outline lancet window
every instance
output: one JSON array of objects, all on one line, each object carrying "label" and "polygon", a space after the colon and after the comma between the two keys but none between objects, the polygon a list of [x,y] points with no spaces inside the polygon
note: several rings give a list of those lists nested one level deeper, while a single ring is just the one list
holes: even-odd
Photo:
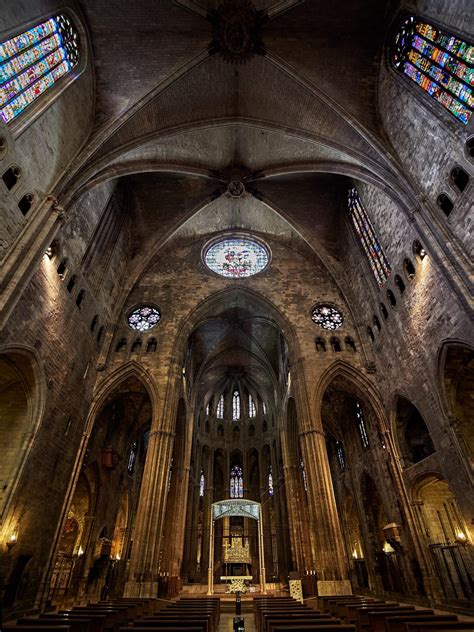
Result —
[{"label": "lancet window", "polygon": [[248,402],[249,408],[249,417],[253,418],[254,417],[256,416],[256,408],[251,394],[249,394],[249,398]]},{"label": "lancet window", "polygon": [[40,23],[0,44],[0,116],[4,123],[10,123],[41,95],[51,88],[63,77],[70,73],[79,61],[80,55],[78,34],[71,21],[67,16],[60,14]]},{"label": "lancet window", "polygon": [[343,471],[345,470],[345,457],[343,448],[342,444],[338,441],[336,444],[336,452],[340,469]]},{"label": "lancet window", "polygon": [[348,210],[357,235],[370,264],[371,268],[380,287],[386,282],[391,270],[391,267],[370,221],[356,188],[352,187],[349,191],[348,198]]},{"label": "lancet window", "polygon": [[308,490],[306,473],[305,468],[304,462],[301,458],[300,463],[300,465],[303,483],[304,490],[306,491]]},{"label": "lancet window", "polygon": [[360,403],[356,401],[356,416],[358,428],[362,444],[364,448],[369,448],[369,441],[365,423],[363,409]]},{"label": "lancet window", "polygon": [[230,477],[230,498],[243,498],[243,472],[240,466],[235,465],[231,468]]},{"label": "lancet window", "polygon": [[241,408],[240,395],[239,391],[234,391],[232,399],[232,418],[234,421],[240,419],[241,415]]},{"label": "lancet window", "polygon": [[466,126],[469,122],[474,108],[474,99],[472,88],[474,81],[474,46],[461,39],[438,28],[413,15],[408,15],[403,18],[396,34],[391,53],[392,66],[411,80]]},{"label": "lancet window", "polygon": [[205,486],[205,479],[203,470],[201,469],[200,481],[199,488],[199,493],[200,497],[203,497],[204,496]]},{"label": "lancet window", "polygon": [[271,465],[269,469],[268,480],[268,492],[269,496],[273,496],[274,491],[273,482],[272,467]]},{"label": "lancet window", "polygon": [[222,419],[223,419],[224,415],[224,397],[225,396],[221,395],[218,401],[216,412],[216,414],[217,418]]},{"label": "lancet window", "polygon": [[138,446],[137,442],[134,442],[131,447],[128,460],[127,469],[129,474],[132,475],[134,471],[136,460],[138,450]]}]

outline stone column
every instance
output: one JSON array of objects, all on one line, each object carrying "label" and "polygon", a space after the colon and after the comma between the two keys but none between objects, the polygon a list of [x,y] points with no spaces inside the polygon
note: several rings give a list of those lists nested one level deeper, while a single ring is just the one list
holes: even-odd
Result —
[{"label": "stone column", "polygon": [[347,594],[351,592],[344,552],[344,545],[339,521],[331,477],[325,439],[323,431],[315,428],[300,432],[300,440],[306,471],[308,491],[310,526],[317,539],[316,559],[318,578],[318,588],[319,594]]},{"label": "stone column", "polygon": [[171,577],[180,577],[181,573],[181,567],[183,555],[186,519],[188,488],[189,484],[193,426],[194,428],[194,410],[190,409],[187,416],[185,436],[181,437],[184,445],[180,446],[176,471],[176,482],[173,509],[171,516],[171,525],[173,530],[173,534],[168,544],[170,548],[168,556],[169,564],[169,572]]},{"label": "stone column", "polygon": [[163,531],[164,521],[168,491],[168,478],[174,435],[168,430],[155,430],[150,431],[148,451],[144,472],[133,539],[132,553],[130,563],[129,576],[124,589],[124,597],[140,597],[151,598],[157,596],[160,559],[161,538]]}]

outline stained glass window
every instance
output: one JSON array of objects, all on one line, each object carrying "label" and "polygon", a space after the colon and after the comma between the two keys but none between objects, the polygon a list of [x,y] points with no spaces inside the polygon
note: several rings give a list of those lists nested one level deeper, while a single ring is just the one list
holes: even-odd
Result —
[{"label": "stained glass window", "polygon": [[131,447],[129,455],[128,463],[127,468],[129,474],[131,475],[133,474],[138,450],[138,446],[137,442],[134,442]]},{"label": "stained glass window", "polygon": [[303,483],[304,490],[307,491],[308,489],[307,484],[307,480],[304,462],[301,458],[300,463],[300,465]]},{"label": "stained glass window", "polygon": [[341,312],[335,308],[328,305],[317,305],[312,312],[312,320],[322,328],[329,330],[335,330],[342,326],[343,322],[343,317]]},{"label": "stained glass window", "polygon": [[268,490],[269,496],[273,496],[274,491],[273,484],[272,467],[271,465],[269,469],[268,482]]},{"label": "stained glass window", "polygon": [[129,315],[128,318],[128,324],[132,329],[140,331],[145,331],[150,329],[158,323],[161,317],[160,311],[156,308],[149,305],[134,309]]},{"label": "stained glass window", "polygon": [[369,445],[369,441],[367,432],[365,424],[363,409],[360,403],[356,401],[356,418],[359,432],[363,447],[368,449]]},{"label": "stained glass window", "polygon": [[217,418],[222,419],[223,419],[224,415],[224,397],[225,396],[221,395],[218,402],[217,406],[216,413]]},{"label": "stained glass window", "polygon": [[392,63],[395,68],[417,84],[454,116],[464,124],[469,122],[474,106],[472,88],[474,81],[474,46],[425,22],[413,15],[404,17],[396,35],[392,51]]},{"label": "stained glass window", "polygon": [[204,496],[205,486],[205,479],[203,470],[201,469],[200,483],[199,488],[199,493],[200,497],[203,497]]},{"label": "stained glass window", "polygon": [[262,402],[263,415],[264,414],[268,413],[267,412],[267,406],[265,402]]},{"label": "stained glass window", "polygon": [[250,393],[249,396],[249,417],[253,418],[254,417],[256,416],[256,409],[255,404],[251,395]]},{"label": "stained glass window", "polygon": [[242,278],[252,276],[260,272],[268,265],[269,259],[269,254],[267,250],[263,245],[256,241],[248,239],[234,238],[229,238],[218,241],[209,247],[205,254],[204,259],[208,268],[219,275],[230,278]]},{"label": "stained glass window", "polygon": [[57,15],[0,44],[0,115],[4,123],[9,123],[22,112],[41,95],[75,67],[79,60],[79,37],[69,18],[64,15]]},{"label": "stained glass window", "polygon": [[230,474],[230,498],[243,498],[243,472],[241,466],[232,466]]},{"label": "stained glass window", "polygon": [[345,470],[345,459],[344,452],[342,444],[338,441],[336,444],[336,451],[340,469],[343,471]]},{"label": "stained glass window", "polygon": [[360,198],[356,188],[354,187],[349,190],[348,201],[348,209],[356,232],[364,250],[379,286],[383,285],[386,281],[390,273],[391,268],[387,258],[379,242],[375,232]]},{"label": "stained glass window", "polygon": [[205,413],[208,417],[210,414],[210,404],[209,402],[206,406],[205,411]]},{"label": "stained glass window", "polygon": [[234,391],[232,401],[232,418],[234,421],[240,419],[241,412],[240,411],[240,395],[238,391]]}]

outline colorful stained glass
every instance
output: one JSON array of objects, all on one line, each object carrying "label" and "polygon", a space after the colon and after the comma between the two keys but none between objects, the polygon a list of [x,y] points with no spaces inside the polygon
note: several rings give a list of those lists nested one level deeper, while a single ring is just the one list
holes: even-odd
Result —
[{"label": "colorful stained glass", "polygon": [[79,62],[79,46],[78,35],[71,22],[65,15],[58,15],[1,44],[0,45],[0,116],[5,123],[9,123],[42,94],[68,73]]},{"label": "colorful stained glass", "polygon": [[258,242],[248,239],[230,238],[221,240],[213,244],[206,252],[204,258],[206,264],[210,270],[222,276],[229,278],[242,278],[252,276],[260,272],[268,265],[269,259],[269,254],[266,248]]},{"label": "colorful stained glass", "polygon": [[354,187],[349,190],[348,201],[348,210],[358,237],[369,261],[370,265],[380,287],[386,282],[391,270],[391,267],[385,254],[379,242],[374,229],[369,219],[366,211],[358,194],[357,189]]},{"label": "colorful stained glass", "polygon": [[147,331],[156,325],[159,321],[161,317],[160,311],[156,308],[148,305],[149,306],[143,306],[135,309],[128,315],[128,323],[131,328],[138,331]]},{"label": "colorful stained glass", "polygon": [[328,305],[317,305],[312,311],[312,320],[323,329],[330,330],[335,330],[342,326],[343,322],[343,317],[341,312],[335,308]]},{"label": "colorful stained glass", "polygon": [[474,46],[419,19],[413,15],[404,17],[396,36],[392,53],[392,63],[395,68],[416,83],[453,115],[464,124],[469,123],[474,107],[474,95],[472,89],[474,82]]},{"label": "colorful stained glass", "polygon": [[273,482],[272,468],[271,465],[269,469],[268,482],[268,490],[269,496],[273,496],[274,491]]},{"label": "colorful stained glass", "polygon": [[232,466],[230,474],[230,498],[243,498],[243,472],[241,466]]}]

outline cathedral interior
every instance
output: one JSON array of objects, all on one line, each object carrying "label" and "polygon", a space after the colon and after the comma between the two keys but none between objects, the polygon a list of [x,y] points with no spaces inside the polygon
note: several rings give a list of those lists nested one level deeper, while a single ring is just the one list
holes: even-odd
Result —
[{"label": "cathedral interior", "polygon": [[4,617],[122,597],[172,599],[184,594],[225,595],[236,576],[249,593],[286,594],[290,580],[300,580],[304,597],[355,594],[474,613],[473,494],[474,430],[472,291],[474,141],[474,18],[469,0],[349,0],[336,4],[314,0],[65,0],[3,0],[0,16],[0,587]]}]

